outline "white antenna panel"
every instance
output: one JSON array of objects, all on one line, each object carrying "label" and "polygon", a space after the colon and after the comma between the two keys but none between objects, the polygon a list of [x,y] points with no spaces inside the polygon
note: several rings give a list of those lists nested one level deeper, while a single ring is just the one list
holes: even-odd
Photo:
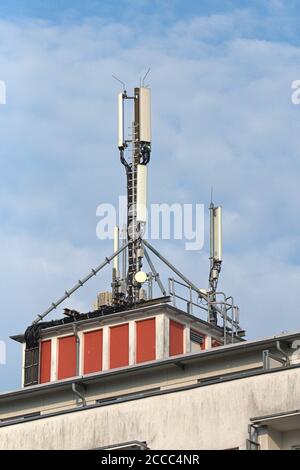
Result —
[{"label": "white antenna panel", "polygon": [[137,165],[137,221],[145,223],[147,222],[147,165]]},{"label": "white antenna panel", "polygon": [[214,250],[213,254],[213,258],[218,261],[222,261],[222,208],[220,207],[216,207],[213,211],[214,221],[213,228],[214,226],[213,233],[213,239],[214,237],[213,244]]},{"label": "white antenna panel", "polygon": [[118,147],[119,149],[124,148],[124,104],[123,93],[119,93],[118,96]]},{"label": "white antenna panel", "polygon": [[146,142],[151,143],[151,96],[150,89],[142,86],[139,90],[139,108],[140,130],[140,142]]}]

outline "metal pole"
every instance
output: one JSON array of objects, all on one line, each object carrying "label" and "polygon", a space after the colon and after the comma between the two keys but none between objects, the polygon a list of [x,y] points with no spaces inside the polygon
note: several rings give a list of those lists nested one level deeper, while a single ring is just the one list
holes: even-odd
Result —
[{"label": "metal pole", "polygon": [[50,307],[44,312],[36,317],[32,324],[36,324],[63,302],[69,297],[78,289],[83,286],[86,282],[94,276],[104,267],[108,264],[125,249],[126,249],[129,243],[129,241],[109,257],[106,257],[104,262],[95,268],[90,271],[92,272],[81,280],[79,280],[77,284],[72,288],[68,291],[65,291],[65,294],[57,301],[52,303]]},{"label": "metal pole", "polygon": [[199,296],[207,301],[207,296],[201,292],[199,288],[198,288],[190,281],[179,271],[154,248],[148,241],[144,240],[143,242],[146,247],[148,248],[162,261],[176,274],[187,284],[195,291],[199,294]]},{"label": "metal pole", "polygon": [[[119,250],[119,228],[117,224],[114,228],[114,252],[115,252]],[[118,280],[120,276],[119,263],[119,257],[117,254],[114,258],[114,262],[113,267],[115,270],[116,277]]]},{"label": "metal pole", "polygon": [[153,297],[153,279],[151,275],[150,276],[148,280],[148,300],[152,299]]},{"label": "metal pole", "polygon": [[214,249],[214,205],[212,200],[209,208],[210,214],[210,270],[214,269],[213,268]]},{"label": "metal pole", "polygon": [[189,288],[190,292],[190,312],[188,313],[193,314],[193,296],[192,289],[191,287]]},{"label": "metal pole", "polygon": [[[126,251],[124,248],[123,252],[122,267],[122,281],[125,282],[126,282],[127,272],[127,260]],[[127,236],[127,231],[126,226],[124,223],[122,237],[123,238],[122,243],[123,248],[126,244]]]},{"label": "metal pole", "polygon": [[167,294],[165,290],[161,280],[159,276],[159,273],[157,272],[155,267],[151,259],[150,258],[148,253],[146,249],[144,247],[144,254],[147,261],[151,270],[158,285],[163,295],[164,296],[168,295]]},{"label": "metal pole", "polygon": [[224,345],[226,345],[227,341],[227,312],[226,305],[223,305],[223,320],[224,336]]},{"label": "metal pole", "polygon": [[175,289],[175,285],[173,277],[171,281],[172,285],[173,299],[173,306],[176,307],[176,300]]}]

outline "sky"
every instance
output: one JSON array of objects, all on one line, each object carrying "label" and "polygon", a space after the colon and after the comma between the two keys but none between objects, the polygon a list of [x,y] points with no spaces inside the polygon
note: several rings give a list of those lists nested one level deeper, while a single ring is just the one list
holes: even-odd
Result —
[{"label": "sky", "polygon": [[[300,316],[297,293],[300,285],[300,138],[300,107],[291,102],[291,83],[300,79],[300,9],[297,1],[240,1],[142,0],[96,1],[62,0],[42,1],[0,0],[0,79],[6,83],[6,105],[0,105],[0,293],[1,297],[0,340],[6,344],[6,364],[0,366],[0,391],[19,388],[21,381],[21,347],[8,337],[23,332],[35,317],[113,251],[111,242],[96,238],[96,207],[102,203],[117,203],[120,194],[125,194],[124,170],[119,163],[116,133],[116,94],[121,90],[111,74],[121,77],[130,91],[150,67],[149,81],[152,92],[152,155],[149,170],[149,199],[151,203],[201,203],[208,206],[213,185],[215,203],[223,205],[224,215],[224,259],[219,288],[233,295],[241,310],[241,323],[250,339],[300,329]],[[209,241],[206,228],[205,245],[200,251],[185,251],[183,241],[155,241],[154,245],[200,287],[207,287]],[[108,269],[79,292],[50,318],[58,317],[65,306],[84,311],[89,311],[97,292],[109,287],[110,273]]]}]

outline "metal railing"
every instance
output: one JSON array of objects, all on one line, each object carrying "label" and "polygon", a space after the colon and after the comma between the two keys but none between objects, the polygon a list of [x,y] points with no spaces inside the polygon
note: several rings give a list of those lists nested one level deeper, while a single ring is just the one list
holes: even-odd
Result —
[{"label": "metal railing", "polygon": [[[231,342],[234,342],[234,337],[237,336],[239,331],[241,330],[239,324],[239,308],[235,304],[232,296],[226,297],[225,292],[215,292],[211,294],[207,293],[208,300],[206,302],[203,298],[199,299],[199,293],[193,289],[193,287],[173,278],[168,278],[168,292],[172,300],[172,306],[177,307],[179,302],[186,304],[186,309],[187,313],[197,316],[197,311],[206,312],[206,318],[203,319],[207,321],[212,310],[217,314],[217,323],[223,330],[223,334],[224,344],[227,344],[229,338],[231,338]],[[178,287],[185,289],[188,291],[186,295],[178,292]]]},{"label": "metal railing", "polygon": [[[190,314],[194,315],[193,307],[196,307],[207,312],[208,312],[207,306],[199,304],[199,296],[197,292],[190,286],[184,283],[173,278],[168,278],[168,292],[172,299],[172,303],[175,308],[177,305],[176,299],[183,301],[186,305],[186,311]],[[189,290],[188,298],[182,296],[176,293],[176,285],[181,286]],[[195,296],[197,296],[197,301],[195,301]]]}]

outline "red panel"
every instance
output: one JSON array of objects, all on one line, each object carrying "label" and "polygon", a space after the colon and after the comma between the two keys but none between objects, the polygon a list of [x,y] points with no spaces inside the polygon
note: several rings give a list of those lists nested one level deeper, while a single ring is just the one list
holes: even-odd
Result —
[{"label": "red panel", "polygon": [[139,363],[148,361],[155,360],[156,356],[156,339],[155,318],[152,318],[136,322],[136,362]]},{"label": "red panel", "polygon": [[183,354],[183,337],[184,325],[183,325],[172,320],[170,320],[169,342],[169,355],[172,356],[176,355]]},{"label": "red panel", "polygon": [[97,372],[102,370],[102,358],[103,336],[103,330],[97,330],[85,333],[84,334],[84,374],[88,374],[93,372]]},{"label": "red panel", "polygon": [[74,335],[66,337],[60,338],[58,340],[58,380],[67,378],[72,377],[76,375],[76,337]]},{"label": "red panel", "polygon": [[212,339],[212,347],[215,348],[213,347],[218,347],[222,345],[222,343],[214,339]]},{"label": "red panel", "polygon": [[39,382],[42,383],[50,382],[51,374],[51,340],[45,340],[47,341],[42,341],[40,347],[40,378]]},{"label": "red panel", "polygon": [[115,368],[125,366],[129,364],[129,324],[117,326],[110,328],[110,368]]}]

